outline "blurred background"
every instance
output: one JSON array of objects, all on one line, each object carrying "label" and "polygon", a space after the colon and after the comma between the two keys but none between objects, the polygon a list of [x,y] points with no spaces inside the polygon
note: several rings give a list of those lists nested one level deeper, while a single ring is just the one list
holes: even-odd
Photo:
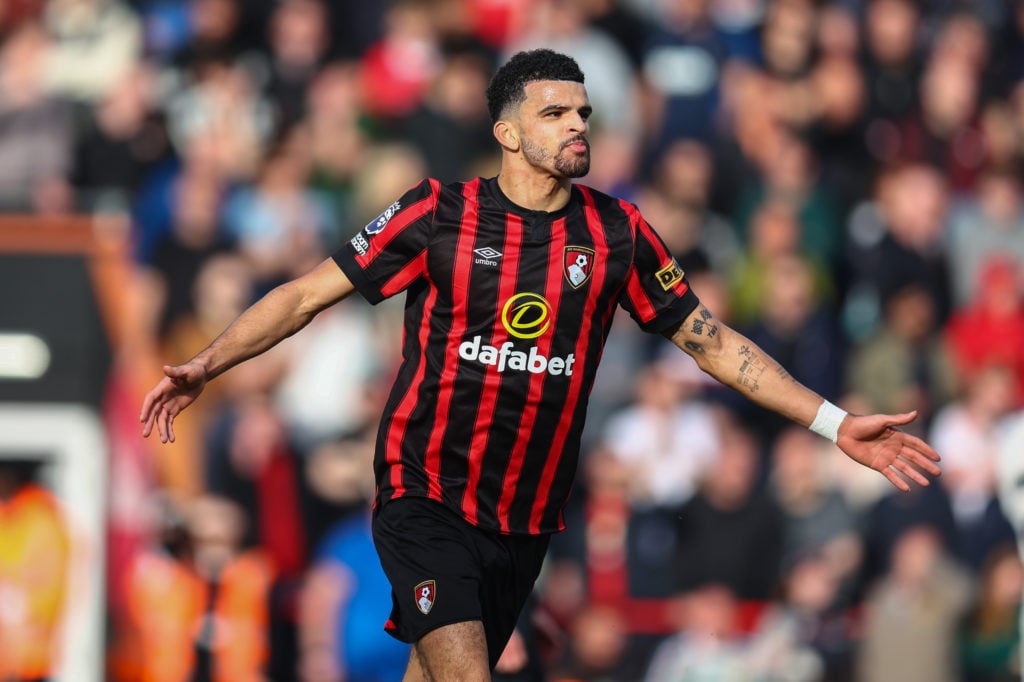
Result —
[{"label": "blurred background", "polygon": [[402,301],[371,308],[356,296],[326,311],[299,335],[221,377],[177,423],[175,445],[142,441],[138,419],[142,396],[159,378],[161,364],[187,360],[258,296],[321,261],[426,174],[449,182],[497,172],[483,89],[497,66],[518,49],[549,46],[579,60],[593,104],[591,185],[635,202],[669,245],[705,305],[781,361],[794,377],[850,411],[919,411],[912,428],[944,456],[943,476],[928,488],[898,495],[880,475],[852,464],[829,444],[708,381],[689,359],[621,317],[611,335],[591,403],[578,484],[531,603],[499,666],[498,679],[542,682],[723,680],[987,682],[1020,679],[1021,560],[1015,541],[1024,524],[1024,1],[992,0],[3,0],[0,20],[0,681],[379,681],[400,680],[408,649],[381,632],[391,601],[369,538],[372,441],[380,408],[398,360]]}]

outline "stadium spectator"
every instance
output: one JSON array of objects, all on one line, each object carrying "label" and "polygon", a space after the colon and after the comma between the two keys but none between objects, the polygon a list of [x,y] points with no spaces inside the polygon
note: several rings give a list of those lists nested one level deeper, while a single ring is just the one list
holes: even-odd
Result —
[{"label": "stadium spectator", "polygon": [[364,112],[378,120],[378,125],[392,125],[415,110],[427,95],[430,85],[441,66],[441,49],[428,4],[420,0],[399,0],[390,5],[385,16],[383,33],[364,53],[360,61],[360,73]]},{"label": "stadium spectator", "polygon": [[255,66],[255,79],[264,97],[272,104],[274,111],[275,138],[279,139],[305,116],[308,89],[327,59],[329,53],[331,36],[328,32],[328,7],[322,0],[287,0],[275,4],[269,20],[268,58]]},{"label": "stadium spectator", "polygon": [[489,55],[468,47],[450,47],[445,52],[445,61],[434,77],[426,95],[420,105],[406,117],[400,128],[399,135],[420,151],[430,175],[446,181],[453,181],[475,172],[482,164],[490,162],[493,158],[491,123],[488,116],[484,91],[492,69]]},{"label": "stadium spectator", "polygon": [[178,682],[195,678],[216,682],[265,680],[269,643],[267,637],[267,605],[273,573],[272,565],[259,549],[245,549],[242,544],[247,519],[241,509],[225,498],[205,495],[186,503],[181,520],[164,519],[161,540],[167,544],[149,549],[138,557],[128,578],[129,604],[137,650],[138,678],[143,682]]},{"label": "stadium spectator", "polygon": [[186,165],[174,182],[174,213],[169,232],[158,239],[148,264],[153,280],[158,324],[155,331],[158,339],[165,340],[169,332],[182,318],[195,312],[196,304],[194,286],[205,263],[215,256],[233,251],[236,245],[227,231],[222,218],[223,201],[226,190],[217,176],[210,177],[205,168]]},{"label": "stadium spectator", "polygon": [[899,151],[896,123],[918,106],[918,85],[924,65],[921,7],[911,0],[868,0],[864,7],[862,48],[860,60],[867,84],[867,134],[865,141],[875,158],[882,164],[893,164]]},{"label": "stadium spectator", "polygon": [[937,410],[954,398],[959,383],[953,358],[941,335],[934,328],[936,314],[932,294],[915,281],[894,285],[894,289],[883,299],[883,324],[871,337],[854,348],[847,369],[847,388],[869,407],[877,409],[899,407],[918,410],[926,426]]},{"label": "stadium spectator", "polygon": [[[1000,504],[1002,509],[1017,533],[1017,546],[1019,559],[1024,566],[1024,460],[1019,455],[1024,444],[1024,412],[1018,412],[1013,415],[1012,421],[999,440],[997,476]],[[1016,669],[1024,672],[1024,648],[1018,647]],[[1024,632],[1024,607],[1020,611],[1019,632]],[[1022,600],[1024,600],[1024,590],[1022,590]]]},{"label": "stadium spectator", "polygon": [[972,571],[979,572],[993,550],[1014,540],[1014,532],[999,507],[996,497],[996,446],[998,435],[1005,427],[1005,422],[1015,403],[1015,378],[1006,366],[990,365],[966,375],[960,397],[943,407],[936,415],[931,427],[930,439],[944,454],[944,468],[941,484],[948,493],[957,531],[954,555]]},{"label": "stadium spectator", "polygon": [[1024,591],[1024,568],[1012,541],[995,550],[987,557],[978,581],[976,597],[962,627],[959,638],[959,649],[965,682],[995,682],[1003,680],[1007,682],[1020,678],[1019,659],[1021,636],[1020,624],[1022,595]]},{"label": "stadium spectator", "polygon": [[334,504],[348,506],[352,511],[332,521],[316,547],[303,583],[298,609],[300,678],[306,682],[399,682],[403,678],[410,647],[390,637],[380,626],[390,610],[390,588],[373,547],[368,501],[372,493],[371,450],[354,442],[343,442],[328,450],[322,450],[314,456],[321,460],[316,469],[316,484]]},{"label": "stadium spectator", "polygon": [[77,194],[75,204],[78,211],[128,212],[131,208],[145,178],[170,155],[169,141],[160,115],[153,110],[153,74],[146,68],[138,68],[129,73],[89,110],[83,123],[76,127],[71,168],[69,179]]},{"label": "stadium spectator", "polygon": [[688,375],[669,362],[655,362],[643,369],[635,381],[635,401],[607,417],[599,445],[630,471],[630,505],[636,507],[674,507],[688,500],[716,458],[720,448],[720,434],[714,411],[701,394],[701,386],[695,373]]},{"label": "stadium spectator", "polygon": [[983,288],[989,283],[982,277],[985,265],[1003,258],[1020,266],[1024,261],[1024,198],[1019,178],[1012,169],[995,167],[984,172],[979,180],[976,191],[958,201],[950,213],[948,249],[957,256],[951,261],[956,308],[963,309],[980,300]]},{"label": "stadium spectator", "polygon": [[705,142],[695,139],[681,138],[671,142],[655,160],[649,181],[640,187],[636,200],[654,224],[661,226],[661,234],[671,252],[683,263],[706,260],[709,267],[722,276],[728,276],[740,255],[741,243],[730,221],[711,207],[715,169],[715,161],[712,151]]},{"label": "stadium spectator", "polygon": [[50,42],[38,24],[25,23],[12,31],[0,46],[0,209],[10,212],[62,213],[72,208],[72,196],[67,183],[72,164],[73,134],[71,113],[66,104],[52,94],[45,86],[44,73]]},{"label": "stadium spectator", "polygon": [[854,291],[848,298],[848,314],[857,306],[864,307],[858,317],[847,320],[850,333],[859,340],[878,320],[870,315],[878,312],[881,296],[909,280],[917,282],[931,296],[933,309],[932,328],[938,328],[946,322],[952,308],[952,278],[950,262],[953,256],[944,249],[950,197],[948,181],[938,170],[927,164],[913,163],[892,167],[879,177],[872,204],[854,209],[848,228],[847,262],[851,267],[851,287]]},{"label": "stadium spectator", "polygon": [[0,460],[0,594],[3,600],[0,606],[0,679],[13,682],[30,682],[48,679],[60,669],[62,634],[67,612],[78,596],[71,591],[71,565],[75,544],[71,525],[60,500],[38,481],[38,463],[14,459]]},{"label": "stadium spectator", "polygon": [[768,198],[757,207],[751,217],[750,233],[742,242],[745,246],[727,275],[730,291],[730,308],[735,323],[744,329],[764,318],[768,297],[770,273],[781,262],[799,259],[807,270],[810,299],[808,305],[820,310],[834,294],[835,284],[825,263],[804,251],[801,245],[799,217],[795,207],[784,199]]},{"label": "stadium spectator", "polygon": [[234,63],[245,54],[239,33],[242,25],[242,10],[240,0],[189,0],[186,5],[187,27],[184,40],[180,46],[175,46],[171,54],[165,57],[185,75],[195,76],[209,63]]},{"label": "stadium spectator", "polygon": [[1016,408],[1024,404],[1024,293],[1021,276],[1022,262],[998,254],[982,265],[979,274],[975,298],[969,304],[955,311],[945,329],[945,337],[956,365],[957,372],[963,383],[969,382],[971,376],[983,371],[989,365],[998,364],[1009,370],[1013,383],[1013,404]]},{"label": "stadium spectator", "polygon": [[320,262],[330,246],[339,240],[339,229],[327,198],[307,185],[310,171],[310,159],[305,137],[297,130],[268,151],[254,183],[235,192],[227,201],[223,209],[226,234],[237,243],[239,252],[245,256],[253,269],[258,291],[263,292]]},{"label": "stadium spectator", "polygon": [[[829,303],[816,298],[813,264],[794,254],[783,254],[764,263],[762,302],[760,313],[743,328],[748,338],[778,359],[791,375],[829,399],[838,400],[841,393],[846,357],[846,344]],[[770,443],[787,424],[772,413],[752,406],[735,405],[747,424],[758,432],[759,441]]]},{"label": "stadium spectator", "polygon": [[[825,577],[817,575],[817,569],[826,571],[832,584],[830,602],[820,608],[850,606],[863,555],[863,547],[860,535],[860,518],[849,506],[839,490],[829,477],[829,470],[823,460],[827,455],[813,438],[808,438],[799,430],[790,428],[783,431],[773,443],[770,475],[768,480],[769,492],[782,511],[784,521],[783,536],[782,567],[790,590],[799,590],[802,586],[788,581],[797,581],[798,564],[806,560],[811,579]],[[825,564],[815,568],[816,561]]]},{"label": "stadium spectator", "polygon": [[718,454],[704,474],[697,492],[678,511],[676,522],[679,541],[676,573],[678,590],[685,593],[711,583],[721,584],[738,600],[766,603],[778,590],[784,544],[784,517],[777,503],[758,485],[761,464],[756,440],[749,431],[733,422],[722,425],[722,444]]},{"label": "stadium spectator", "polygon": [[[958,626],[972,603],[972,584],[969,575],[948,556],[942,539],[930,527],[911,527],[900,535],[895,546],[892,567],[871,591],[865,605],[864,635],[856,659],[857,680],[864,682],[886,679],[927,682],[957,682],[961,674],[957,643]],[[907,656],[908,651],[916,652],[914,656]]]},{"label": "stadium spectator", "polygon": [[93,105],[105,96],[137,67],[143,50],[143,34],[141,21],[135,9],[120,0],[48,0],[41,21],[51,41],[46,60],[45,81],[50,91],[72,100]]},{"label": "stadium spectator", "polygon": [[678,137],[703,137],[715,132],[715,119],[718,108],[719,82],[729,56],[728,45],[710,16],[710,3],[703,0],[659,0],[657,20],[652,23],[642,60],[641,72],[648,102],[644,110],[652,113],[646,125],[649,142],[648,152],[656,153]]}]

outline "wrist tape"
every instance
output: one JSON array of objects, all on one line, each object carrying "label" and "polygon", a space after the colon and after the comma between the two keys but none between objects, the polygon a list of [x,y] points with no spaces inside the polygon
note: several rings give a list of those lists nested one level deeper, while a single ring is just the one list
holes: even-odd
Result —
[{"label": "wrist tape", "polygon": [[815,418],[808,428],[813,432],[826,438],[836,444],[838,437],[838,429],[844,417],[849,413],[826,400],[820,405]]}]

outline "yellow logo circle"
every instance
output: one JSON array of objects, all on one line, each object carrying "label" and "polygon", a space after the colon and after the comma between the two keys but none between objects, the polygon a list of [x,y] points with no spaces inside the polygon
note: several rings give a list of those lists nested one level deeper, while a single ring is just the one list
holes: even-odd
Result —
[{"label": "yellow logo circle", "polygon": [[547,331],[551,323],[551,307],[544,297],[533,293],[520,293],[510,298],[502,308],[502,322],[507,331],[514,337],[522,339],[535,339]]}]

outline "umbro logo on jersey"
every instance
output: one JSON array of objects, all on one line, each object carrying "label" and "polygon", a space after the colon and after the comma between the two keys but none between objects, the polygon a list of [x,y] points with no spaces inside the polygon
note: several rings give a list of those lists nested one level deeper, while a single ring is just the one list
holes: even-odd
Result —
[{"label": "umbro logo on jersey", "polygon": [[502,253],[490,247],[482,247],[474,250],[474,252],[478,257],[473,262],[478,265],[484,265],[494,267],[498,266],[497,259],[503,255]]}]

